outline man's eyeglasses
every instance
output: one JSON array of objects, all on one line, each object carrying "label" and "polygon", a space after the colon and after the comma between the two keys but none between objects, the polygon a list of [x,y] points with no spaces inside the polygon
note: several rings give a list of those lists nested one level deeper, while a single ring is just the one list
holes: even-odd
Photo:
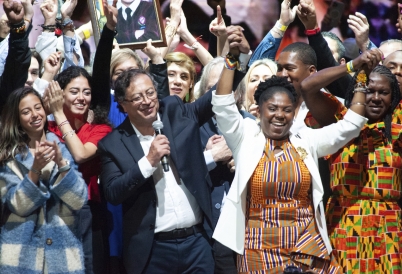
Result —
[{"label": "man's eyeglasses", "polygon": [[150,100],[155,100],[157,97],[157,92],[154,90],[150,91],[147,91],[144,96],[143,94],[137,94],[131,99],[129,100],[127,99],[122,100],[128,102],[135,104],[141,104],[145,99],[145,96]]}]

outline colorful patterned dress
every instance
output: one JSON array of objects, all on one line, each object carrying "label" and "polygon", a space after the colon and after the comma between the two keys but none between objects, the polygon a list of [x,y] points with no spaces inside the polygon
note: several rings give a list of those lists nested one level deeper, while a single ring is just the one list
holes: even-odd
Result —
[{"label": "colorful patterned dress", "polygon": [[[337,273],[336,262],[328,256],[326,248],[316,227],[310,195],[311,176],[309,171],[289,141],[277,141],[268,139],[266,145],[264,153],[249,182],[247,203],[245,245],[244,255],[238,255],[238,273],[283,273],[285,266],[293,264],[306,270],[311,268],[320,273]],[[278,156],[273,153],[276,146],[282,148],[283,153]]]},{"label": "colorful patterned dress", "polygon": [[401,123],[402,113],[400,104],[394,112],[392,123],[392,142],[389,142],[385,136],[385,126],[383,122],[368,124],[362,129],[360,136],[353,140],[341,150],[330,157],[331,169],[331,187],[333,191],[333,195],[327,206],[327,224],[332,245],[337,253],[339,263],[343,268],[343,273],[351,274],[364,273],[387,273],[398,274],[402,273],[402,234],[401,209],[397,203],[400,198],[402,178],[401,140],[398,138],[402,129]]}]

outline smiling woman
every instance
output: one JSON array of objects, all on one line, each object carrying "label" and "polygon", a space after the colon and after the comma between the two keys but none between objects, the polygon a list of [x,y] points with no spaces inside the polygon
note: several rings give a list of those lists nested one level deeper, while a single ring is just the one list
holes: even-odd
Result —
[{"label": "smiling woman", "polygon": [[240,254],[237,260],[237,269],[239,273],[283,273],[286,265],[293,265],[305,271],[310,270],[320,273],[339,273],[339,267],[334,258],[326,229],[322,203],[323,188],[318,170],[318,158],[335,152],[358,134],[367,120],[360,115],[365,112],[354,105],[344,120],[320,130],[305,129],[294,135],[289,131],[294,119],[298,96],[293,85],[284,77],[273,76],[258,85],[254,97],[261,120],[259,126],[251,119],[243,119],[237,110],[232,92],[232,84],[235,72],[225,64],[216,92],[212,99],[213,108],[219,128],[232,152],[236,167],[236,175],[228,194],[213,236],[216,240]]},{"label": "smiling woman", "polygon": [[79,221],[78,214],[87,200],[87,189],[68,150],[53,133],[44,133],[47,128],[46,115],[40,95],[31,88],[16,89],[8,98],[2,113],[1,119],[2,129],[0,133],[0,182],[2,209],[2,224],[0,243],[0,273],[25,273],[29,272],[44,273],[85,273],[83,257],[82,238],[79,231]]},{"label": "smiling woman", "polygon": [[[83,233],[85,251],[86,269],[92,269],[92,249],[93,253],[94,267],[99,267],[104,262],[103,257],[103,242],[106,241],[106,232],[102,235],[105,221],[103,212],[106,212],[106,202],[102,200],[98,184],[98,177],[101,171],[99,159],[96,154],[98,142],[111,131],[107,118],[107,111],[98,106],[93,109],[93,117],[89,119],[89,115],[92,101],[91,78],[84,68],[72,66],[58,74],[57,81],[52,81],[49,85],[49,89],[46,91],[49,98],[49,107],[56,121],[49,121],[49,130],[55,133],[63,143],[65,142],[74,159],[79,165],[79,170],[82,174],[85,181],[88,186],[88,205],[85,205],[80,214],[83,219],[88,222],[82,222],[81,232]],[[92,232],[91,229],[91,217],[92,219]]]}]

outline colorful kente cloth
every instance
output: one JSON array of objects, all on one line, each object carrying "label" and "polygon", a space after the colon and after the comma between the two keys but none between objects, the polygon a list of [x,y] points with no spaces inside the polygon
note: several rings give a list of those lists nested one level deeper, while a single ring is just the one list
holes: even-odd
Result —
[{"label": "colorful kente cloth", "polygon": [[384,122],[368,124],[363,128],[359,136],[350,142],[341,150],[330,157],[331,168],[331,187],[333,191],[333,195],[327,207],[327,221],[331,242],[338,257],[338,261],[343,268],[343,273],[389,273],[398,274],[402,273],[402,233],[401,210],[397,203],[401,193],[402,163],[399,151],[401,147],[400,133],[402,128],[401,123],[402,113],[400,104],[394,112],[391,130],[393,142],[389,142],[385,136],[385,127]]},{"label": "colorful kente cloth", "polygon": [[[288,140],[282,141],[267,140],[264,153],[249,182],[246,218],[245,248],[244,255],[238,255],[238,273],[282,273],[286,265],[295,265],[305,270],[311,268],[320,273],[337,273],[338,268],[336,261],[328,256],[327,250],[318,231],[315,226],[315,222],[310,194],[311,176],[306,166]],[[283,149],[280,154],[274,154],[275,146]]]}]

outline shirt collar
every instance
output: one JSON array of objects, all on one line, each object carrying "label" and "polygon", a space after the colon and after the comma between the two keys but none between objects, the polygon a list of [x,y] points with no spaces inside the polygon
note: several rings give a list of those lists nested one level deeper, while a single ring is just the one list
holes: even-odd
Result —
[{"label": "shirt collar", "polygon": [[[144,141],[153,139],[155,136],[155,132],[152,136],[150,135],[142,135],[140,132],[130,120],[130,122],[135,132],[137,137],[138,137],[140,141],[143,140],[144,140]],[[157,115],[157,120],[160,120],[160,117],[158,112]]]}]

